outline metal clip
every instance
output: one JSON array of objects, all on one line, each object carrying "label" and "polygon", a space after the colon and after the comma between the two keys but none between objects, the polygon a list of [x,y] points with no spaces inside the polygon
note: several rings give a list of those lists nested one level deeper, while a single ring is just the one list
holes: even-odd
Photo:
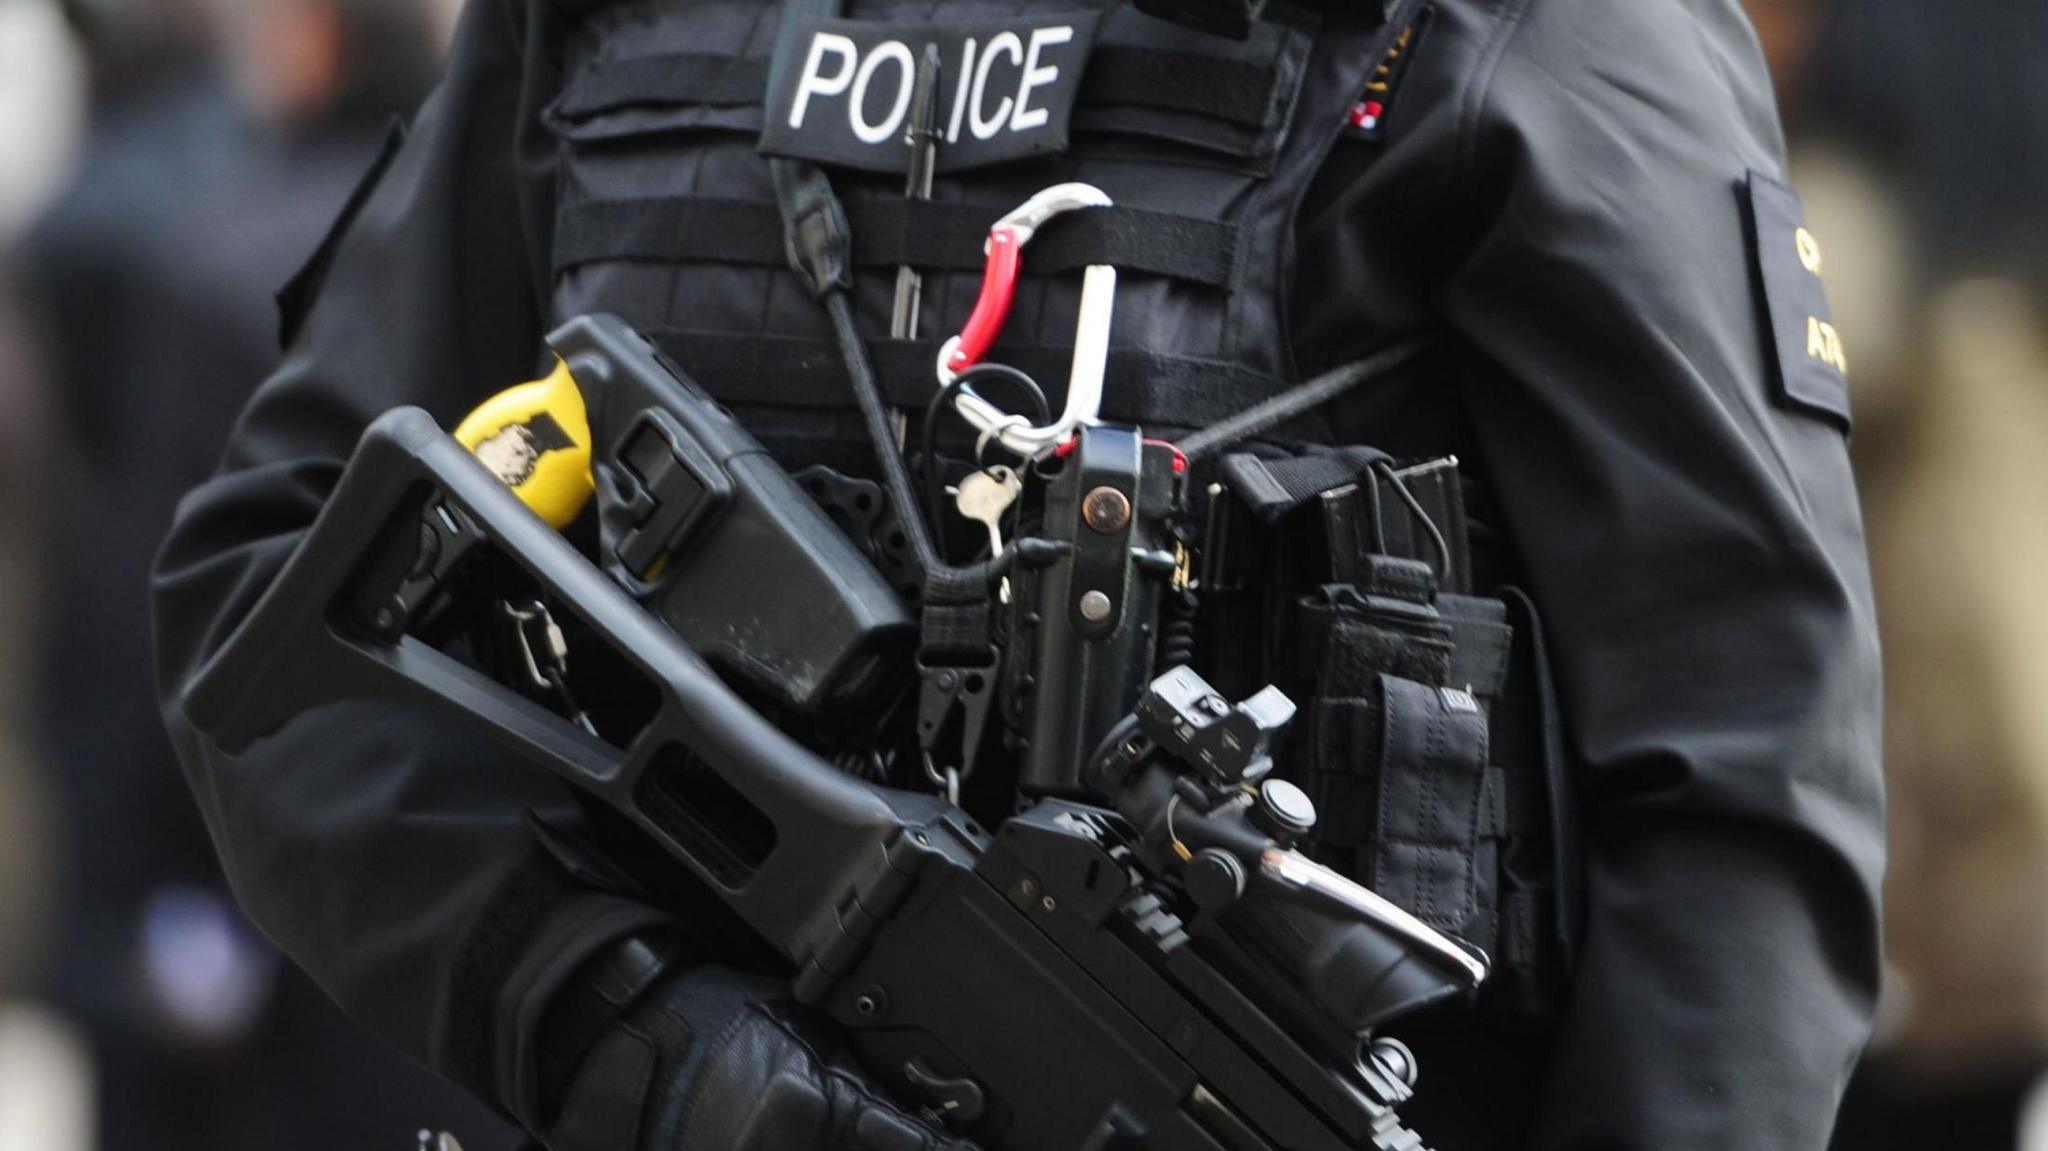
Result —
[{"label": "metal clip", "polygon": [[[1043,456],[1071,437],[1077,427],[1095,422],[1099,417],[1116,286],[1116,270],[1108,264],[1089,264],[1085,273],[1065,410],[1054,423],[1036,428],[964,389],[954,402],[957,411],[985,435],[1026,459]],[[994,223],[985,248],[987,258],[981,295],[962,333],[947,340],[938,356],[937,375],[942,387],[983,358],[1000,333],[1012,304],[1024,246],[1053,217],[1071,211],[1112,205],[1112,199],[1099,189],[1083,183],[1066,183],[1044,189]]]},{"label": "metal clip", "polygon": [[506,601],[500,605],[513,623],[527,672],[537,690],[553,690],[557,677],[566,677],[568,646],[564,633],[543,604],[536,600],[522,608]]},{"label": "metal clip", "polygon": [[[994,693],[994,682],[1000,670],[999,652],[991,646],[984,666],[917,665],[921,681],[918,720],[918,735],[928,779],[946,793],[949,802],[957,803],[960,782],[972,773],[986,730]],[[934,750],[956,710],[960,717],[959,730],[960,746],[958,767],[939,768]]]},{"label": "metal clip", "polygon": [[567,679],[569,647],[565,635],[544,604],[537,599],[518,607],[508,601],[501,601],[500,606],[512,623],[528,676],[537,690],[552,692],[560,701],[570,720],[593,736],[600,734],[588,714],[575,699]]}]

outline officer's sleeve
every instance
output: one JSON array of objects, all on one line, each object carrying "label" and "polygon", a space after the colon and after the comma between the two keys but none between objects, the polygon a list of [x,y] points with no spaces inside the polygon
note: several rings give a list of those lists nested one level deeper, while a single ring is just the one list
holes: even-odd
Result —
[{"label": "officer's sleeve", "polygon": [[[601,863],[569,849],[578,812],[563,786],[501,754],[466,729],[389,706],[346,705],[310,712],[239,757],[219,754],[185,723],[178,705],[183,688],[267,588],[322,505],[366,423],[393,405],[421,404],[447,424],[476,399],[533,374],[540,355],[550,155],[533,110],[549,89],[551,5],[475,0],[461,22],[447,78],[331,244],[285,294],[288,312],[305,307],[283,364],[244,411],[218,474],[185,498],[158,559],[154,580],[159,678],[168,724],[233,888],[253,919],[352,1015],[403,1050],[533,1126],[530,1037],[546,995],[577,962],[604,944],[662,919],[654,908],[600,888]],[[569,829],[569,836],[537,832],[540,821]]]},{"label": "officer's sleeve", "polygon": [[1580,958],[1540,1114],[1536,1147],[1642,1151],[1824,1148],[1844,1082],[1865,1041],[1879,982],[1878,892],[1883,861],[1878,649],[1859,510],[1841,428],[1832,415],[1783,396],[1752,258],[1745,186],[1750,169],[1782,178],[1782,146],[1756,44],[1734,0],[1530,2],[1503,5],[1516,14],[1466,106],[1465,248],[1439,290],[1438,305],[1472,353],[1462,398],[1532,591],[1545,614],[1585,816],[1586,918]]}]

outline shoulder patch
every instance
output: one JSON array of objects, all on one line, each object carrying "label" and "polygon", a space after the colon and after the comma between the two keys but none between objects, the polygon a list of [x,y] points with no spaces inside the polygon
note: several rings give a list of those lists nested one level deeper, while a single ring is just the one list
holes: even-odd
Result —
[{"label": "shoulder patch", "polygon": [[1802,203],[1793,188],[1754,170],[1749,174],[1747,196],[1752,228],[1752,256],[1775,351],[1775,397],[1780,403],[1837,422],[1846,433],[1851,424],[1847,352],[1833,320],[1824,286],[1825,256],[1821,243],[1806,224]]}]

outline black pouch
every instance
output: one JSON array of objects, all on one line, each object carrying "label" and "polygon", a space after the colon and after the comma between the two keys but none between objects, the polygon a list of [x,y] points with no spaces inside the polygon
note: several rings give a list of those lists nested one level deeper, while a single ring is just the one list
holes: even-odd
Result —
[{"label": "black pouch", "polygon": [[[1237,581],[1278,580],[1290,591],[1267,593],[1265,656],[1277,682],[1302,706],[1280,767],[1317,802],[1320,820],[1308,849],[1321,861],[1355,877],[1431,925],[1488,952],[1495,970],[1478,1001],[1489,1013],[1542,1014],[1554,1010],[1569,962],[1576,870],[1572,811],[1534,605],[1512,588],[1472,595],[1476,573],[1492,566],[1474,559],[1455,460],[1395,469],[1376,453],[1353,449],[1335,458],[1368,461],[1345,481],[1328,457],[1240,464],[1225,471],[1256,481],[1242,501],[1266,533],[1232,545],[1256,558]],[[1315,472],[1318,482],[1290,482]]]},{"label": "black pouch", "polygon": [[1369,853],[1362,860],[1366,881],[1383,895],[1412,910],[1426,922],[1465,937],[1490,952],[1493,933],[1481,909],[1492,906],[1497,840],[1482,836],[1488,811],[1489,733],[1486,716],[1475,697],[1461,689],[1431,686],[1389,675],[1379,677],[1378,822]]},{"label": "black pouch", "polygon": [[[1295,619],[1298,648],[1309,661],[1305,674],[1307,740],[1298,750],[1293,773],[1316,800],[1321,817],[1312,850],[1322,861],[1347,872],[1428,923],[1491,952],[1503,787],[1491,764],[1489,719],[1482,698],[1467,687],[1498,689],[1506,656],[1505,644],[1459,645],[1455,636],[1478,625],[1507,626],[1488,618],[1484,600],[1439,596],[1426,563],[1370,556],[1367,580],[1361,587],[1327,587],[1300,602]],[[1459,616],[1447,617],[1437,605],[1450,600]]]}]

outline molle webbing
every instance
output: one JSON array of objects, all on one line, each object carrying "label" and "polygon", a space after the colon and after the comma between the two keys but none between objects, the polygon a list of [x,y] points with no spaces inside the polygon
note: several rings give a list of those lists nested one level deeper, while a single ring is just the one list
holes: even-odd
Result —
[{"label": "molle webbing", "polygon": [[[790,337],[736,336],[658,328],[648,333],[714,396],[729,404],[834,411],[851,409],[853,402],[845,386],[843,362],[831,341]],[[1244,394],[1278,388],[1279,382],[1226,362],[1131,349],[1112,349],[1108,373],[1118,384],[1103,400],[1103,418],[1166,428],[1203,426],[1242,408]],[[940,341],[871,339],[868,343],[886,401],[895,406],[920,411],[930,398]],[[1042,384],[1055,411],[1063,402],[1072,348],[998,344],[989,359],[1025,370]]]},{"label": "molle webbing", "polygon": [[[900,176],[828,167],[852,234],[853,304],[890,404],[920,411],[933,392],[938,342],[959,329],[978,294],[989,225],[1041,187],[1069,180],[1097,184],[1116,204],[1052,220],[1028,247],[1007,331],[987,358],[1030,372],[1058,407],[1067,377],[1083,267],[1102,262],[1120,270],[1102,418],[1179,431],[1211,425],[1285,390],[1295,370],[1283,314],[1295,211],[1370,71],[1377,21],[1328,17],[1262,22],[1244,43],[1192,35],[1114,3],[1074,0],[1029,9],[1099,13],[1099,29],[1075,98],[1068,152],[964,170],[941,165],[930,201],[907,201]],[[544,118],[564,146],[553,252],[556,312],[612,311],[654,337],[696,378],[773,442],[778,418],[811,428],[809,413],[850,408],[844,372],[811,303],[786,287],[789,277],[767,159],[757,150],[776,21],[775,6],[730,0],[688,5],[620,4],[585,16],[565,63],[566,88]],[[844,18],[905,27],[1011,19],[1021,10],[1007,0],[849,0]],[[882,339],[898,266],[923,271],[923,311],[914,340]],[[1302,416],[1280,431],[1307,440],[1327,434],[1320,419]]]},{"label": "molle webbing", "polygon": [[[661,262],[715,262],[780,267],[785,261],[780,217],[773,204],[750,200],[691,196],[596,201],[568,206],[558,216],[553,257],[558,272],[595,260]],[[1092,262],[1226,290],[1234,283],[1240,229],[1231,223],[1134,208],[1110,207],[1076,213],[1053,220],[1031,244],[1027,263],[1033,274],[1053,275],[1079,271]],[[880,200],[847,204],[855,265],[866,269],[904,266],[969,272],[981,270],[991,215],[986,205],[902,200]]]}]

